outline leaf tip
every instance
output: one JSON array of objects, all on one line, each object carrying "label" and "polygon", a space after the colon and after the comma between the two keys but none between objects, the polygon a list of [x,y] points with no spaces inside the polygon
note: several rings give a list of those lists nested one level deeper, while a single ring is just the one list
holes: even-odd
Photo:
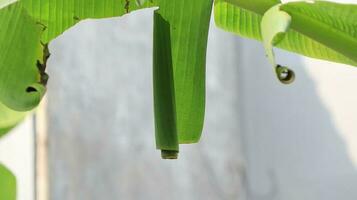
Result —
[{"label": "leaf tip", "polygon": [[161,155],[162,159],[177,159],[178,157],[178,151],[172,150],[161,150]]}]

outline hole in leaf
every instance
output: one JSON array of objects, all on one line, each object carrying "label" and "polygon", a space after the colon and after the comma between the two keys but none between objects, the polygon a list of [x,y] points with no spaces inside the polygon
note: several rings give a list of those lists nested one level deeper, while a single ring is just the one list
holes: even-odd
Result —
[{"label": "hole in leaf", "polygon": [[31,87],[27,87],[26,92],[30,93],[37,92],[38,92],[36,88],[29,86]]}]

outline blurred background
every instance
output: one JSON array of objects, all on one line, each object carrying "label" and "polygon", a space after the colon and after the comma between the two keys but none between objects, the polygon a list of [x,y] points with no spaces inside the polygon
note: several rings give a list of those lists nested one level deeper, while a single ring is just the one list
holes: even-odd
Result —
[{"label": "blurred background", "polygon": [[212,22],[209,38],[207,61],[207,98],[205,126],[201,142],[194,145],[182,145],[178,160],[161,160],[159,151],[155,150],[152,87],[152,9],[147,9],[119,18],[85,21],[66,32],[49,45],[52,55],[49,61],[49,87],[46,99],[36,117],[30,117],[10,134],[0,141],[0,159],[17,175],[19,200],[148,200],[159,199],[182,200],[328,200],[357,200],[357,122],[357,96],[354,92],[357,86],[357,68],[312,59],[277,50],[277,62],[293,68],[297,76],[296,82],[288,86],[279,83],[265,55],[262,45],[257,42],[240,38],[217,29]]}]

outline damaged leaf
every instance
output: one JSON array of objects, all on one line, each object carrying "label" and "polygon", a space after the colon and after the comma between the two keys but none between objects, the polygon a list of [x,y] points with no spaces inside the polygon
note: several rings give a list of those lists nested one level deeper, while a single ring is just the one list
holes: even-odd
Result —
[{"label": "damaged leaf", "polygon": [[19,2],[17,2],[6,7],[0,10],[0,24],[4,27],[0,33],[0,101],[8,107],[17,111],[27,111],[36,107],[42,98],[46,90],[44,86],[40,84],[40,75],[36,65],[37,60],[40,59],[42,48],[40,41],[41,33],[41,27],[29,16],[27,12]]},{"label": "damaged leaf", "polygon": [[277,45],[281,41],[282,41],[291,24],[291,16],[285,12],[280,10],[280,5],[276,5],[267,11],[263,16],[261,23],[261,29],[262,33],[263,43],[265,50],[270,62],[275,70],[277,77],[282,83],[287,84],[293,82],[295,76],[293,71],[286,67],[281,66],[276,63],[275,56],[273,50],[273,46]]}]

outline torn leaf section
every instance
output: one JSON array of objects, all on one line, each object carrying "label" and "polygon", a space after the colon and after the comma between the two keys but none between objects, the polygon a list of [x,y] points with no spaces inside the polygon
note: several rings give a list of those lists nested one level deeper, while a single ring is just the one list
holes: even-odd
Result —
[{"label": "torn leaf section", "polygon": [[41,42],[43,49],[42,53],[41,55],[42,59],[38,59],[36,63],[36,65],[39,71],[40,75],[40,84],[44,86],[46,86],[49,78],[48,74],[46,72],[47,66],[47,62],[51,55],[49,49],[48,44],[42,44]]},{"label": "torn leaf section", "polygon": [[16,200],[16,179],[12,172],[8,170],[5,166],[0,163],[0,200]]},{"label": "torn leaf section", "polygon": [[290,15],[285,12],[280,10],[281,4],[273,7],[266,12],[263,16],[261,23],[261,29],[264,47],[269,60],[275,69],[276,74],[279,81],[285,84],[288,84],[294,81],[295,75],[293,71],[286,67],[281,66],[276,63],[275,55],[274,54],[273,47],[279,43],[284,37],[290,26],[292,19]]},{"label": "torn leaf section", "polygon": [[52,0],[21,0],[21,2],[35,21],[37,21],[47,27],[42,36],[42,41],[46,44],[79,22],[86,19],[97,19],[121,16],[136,10],[154,6],[150,0],[140,0],[141,6],[137,6],[136,0],[68,0],[64,1]]},{"label": "torn leaf section", "polygon": [[39,71],[36,65],[36,62],[42,49],[40,42],[42,28],[31,18],[23,7],[21,2],[17,2],[0,10],[0,23],[2,28],[0,32],[0,102],[12,109],[18,111],[27,111],[32,109],[37,106],[45,93],[46,89],[40,82],[40,76]]}]

